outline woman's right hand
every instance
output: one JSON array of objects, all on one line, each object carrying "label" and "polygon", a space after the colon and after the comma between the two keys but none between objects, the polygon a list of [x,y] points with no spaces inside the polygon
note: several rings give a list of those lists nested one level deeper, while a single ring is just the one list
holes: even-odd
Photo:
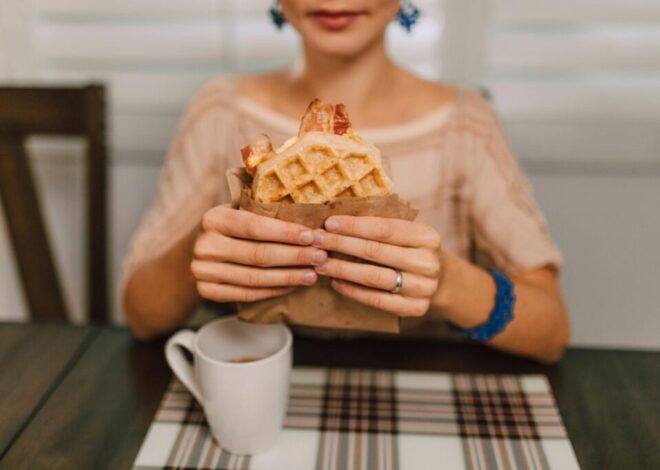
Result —
[{"label": "woman's right hand", "polygon": [[312,230],[304,226],[222,206],[217,206],[207,211],[203,217],[200,231],[194,243],[191,270],[196,282],[197,291],[203,298],[217,302],[251,302],[289,293],[301,285],[312,285],[317,281],[317,275],[312,267],[324,263],[328,257],[326,252],[311,246],[314,237]]}]

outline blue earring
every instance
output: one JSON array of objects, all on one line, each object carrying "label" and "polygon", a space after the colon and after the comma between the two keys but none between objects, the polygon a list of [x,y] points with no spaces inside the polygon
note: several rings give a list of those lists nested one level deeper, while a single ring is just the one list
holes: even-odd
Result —
[{"label": "blue earring", "polygon": [[279,0],[274,0],[273,4],[269,10],[269,14],[273,22],[278,29],[281,30],[286,22]]},{"label": "blue earring", "polygon": [[413,4],[412,0],[402,0],[400,6],[399,10],[396,17],[397,22],[409,33],[414,25],[418,20],[421,12],[417,6]]}]

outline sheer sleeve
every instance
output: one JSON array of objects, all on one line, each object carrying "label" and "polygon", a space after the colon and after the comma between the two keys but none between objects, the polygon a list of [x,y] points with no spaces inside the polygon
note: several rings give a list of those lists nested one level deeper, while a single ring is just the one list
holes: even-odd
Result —
[{"label": "sheer sleeve", "polygon": [[478,95],[471,93],[467,100],[464,124],[472,142],[467,163],[467,178],[469,201],[469,214],[473,231],[473,239],[477,255],[482,254],[496,267],[510,273],[520,272],[544,266],[550,266],[559,269],[562,263],[561,253],[549,234],[546,220],[533,196],[530,183],[513,156],[497,117],[489,104]]},{"label": "sheer sleeve", "polygon": [[139,265],[162,255],[199,224],[205,211],[218,204],[229,201],[224,175],[228,164],[229,142],[235,119],[228,90],[227,79],[222,77],[211,82],[201,89],[193,99],[180,120],[177,132],[171,144],[161,172],[157,195],[150,208],[143,217],[130,245],[128,253],[124,259],[122,278],[119,289],[120,295],[126,281]]}]

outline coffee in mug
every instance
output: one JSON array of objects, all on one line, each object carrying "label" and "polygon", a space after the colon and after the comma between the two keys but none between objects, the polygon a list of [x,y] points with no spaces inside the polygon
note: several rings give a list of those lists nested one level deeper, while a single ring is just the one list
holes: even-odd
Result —
[{"label": "coffee in mug", "polygon": [[[275,325],[253,324],[240,321],[234,316],[210,322],[197,332],[183,330],[172,336],[167,343],[165,351],[167,360],[174,373],[183,383],[202,406],[213,436],[221,447],[234,454],[255,454],[265,451],[275,444],[286,414],[292,359],[292,335],[288,328],[281,324]],[[193,356],[192,364],[181,349],[187,349]]]},{"label": "coffee in mug", "polygon": [[227,362],[236,363],[247,363],[256,361],[260,360],[260,358],[250,357],[243,357],[241,358],[231,359]]}]

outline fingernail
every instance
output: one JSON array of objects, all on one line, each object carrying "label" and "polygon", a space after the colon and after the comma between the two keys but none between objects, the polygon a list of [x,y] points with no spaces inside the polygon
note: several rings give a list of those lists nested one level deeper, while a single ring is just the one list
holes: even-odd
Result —
[{"label": "fingernail", "polygon": [[333,231],[337,230],[339,227],[339,222],[334,218],[330,218],[326,220],[325,225],[325,226],[328,230]]},{"label": "fingernail", "polygon": [[323,244],[324,239],[324,235],[322,231],[315,231],[314,234],[314,245],[315,245],[319,246]]},{"label": "fingernail", "polygon": [[314,235],[312,231],[311,230],[307,230],[302,232],[301,233],[299,239],[301,244],[311,244],[314,239]]},{"label": "fingernail", "polygon": [[312,271],[306,271],[303,275],[303,283],[309,285],[313,284],[315,282],[316,278],[316,274]]},{"label": "fingernail", "polygon": [[341,281],[334,279],[331,281],[331,285],[334,289],[341,288],[342,284],[343,285],[342,281]]},{"label": "fingernail", "polygon": [[312,255],[312,260],[314,265],[319,265],[323,263],[326,259],[327,255],[326,252],[322,251],[317,251]]},{"label": "fingernail", "polygon": [[316,267],[315,269],[317,273],[322,273],[326,272],[326,263],[323,263]]}]

